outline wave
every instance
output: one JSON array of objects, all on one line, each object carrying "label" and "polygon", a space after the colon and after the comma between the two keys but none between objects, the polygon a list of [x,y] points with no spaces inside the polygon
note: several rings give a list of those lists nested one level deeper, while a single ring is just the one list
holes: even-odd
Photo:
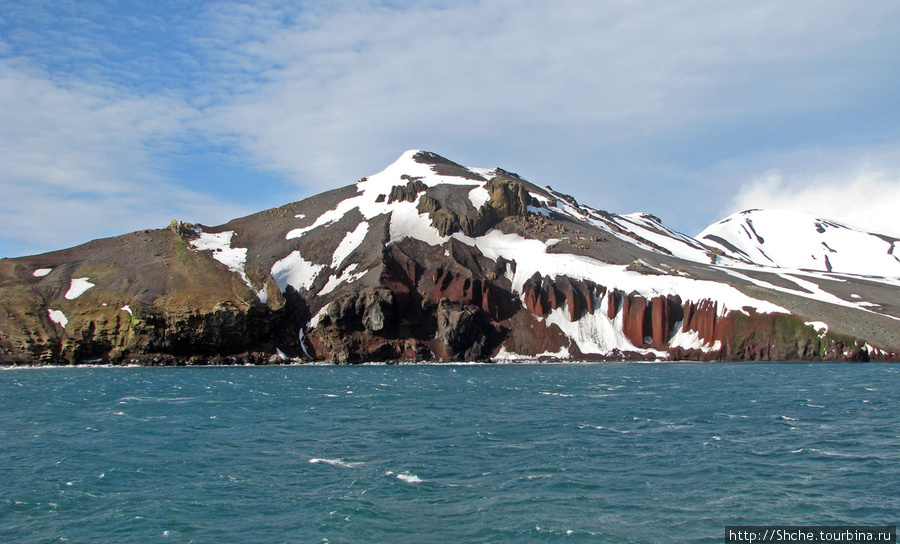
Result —
[{"label": "wave", "polygon": [[159,402],[174,403],[178,404],[187,402],[196,401],[197,397],[155,397],[151,396],[147,397],[127,396],[118,400],[119,404],[126,404],[129,402]]},{"label": "wave", "polygon": [[331,466],[339,468],[354,468],[360,466],[364,464],[363,462],[349,462],[342,459],[331,459],[317,458],[313,458],[309,460],[309,464],[317,464],[322,463]]},{"label": "wave", "polygon": [[409,484],[420,483],[425,482],[416,475],[406,471],[399,473],[394,473],[393,471],[389,471],[384,474],[387,476],[393,476],[402,481]]}]

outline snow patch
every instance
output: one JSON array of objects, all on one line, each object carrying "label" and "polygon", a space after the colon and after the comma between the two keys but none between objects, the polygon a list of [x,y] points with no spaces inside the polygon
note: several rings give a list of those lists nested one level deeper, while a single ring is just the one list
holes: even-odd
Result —
[{"label": "snow patch", "polygon": [[490,198],[490,194],[482,185],[473,189],[468,193],[468,197],[471,203],[472,203],[476,210],[481,208]]},{"label": "snow patch", "polygon": [[335,250],[332,262],[331,267],[337,269],[340,265],[363,241],[369,229],[369,222],[362,221],[353,231],[347,233]]},{"label": "snow patch", "polygon": [[621,351],[635,351],[645,353],[657,353],[656,351],[637,348],[625,337],[621,327],[608,318],[605,312],[599,311],[592,314],[587,313],[574,322],[570,321],[567,303],[562,306],[550,312],[546,319],[546,324],[556,324],[563,332],[579,349],[583,354],[591,354],[608,355],[617,349]]},{"label": "snow patch", "polygon": [[829,329],[828,325],[826,323],[818,321],[812,321],[810,322],[805,322],[805,325],[809,326],[816,330],[820,338],[826,335]]},{"label": "snow patch", "polygon": [[309,290],[318,275],[324,267],[324,265],[310,263],[303,258],[299,251],[294,251],[288,255],[275,263],[272,268],[271,273],[274,279],[283,293],[289,285],[298,290],[303,289]]},{"label": "snow patch", "polygon": [[48,313],[50,320],[56,323],[63,328],[67,327],[68,319],[62,311],[58,310],[48,309]]},{"label": "snow patch", "polygon": [[321,319],[327,314],[327,310],[330,305],[331,304],[327,304],[319,309],[316,314],[312,316],[307,326],[307,329],[311,329],[317,327]]},{"label": "snow patch", "polygon": [[42,268],[34,270],[33,275],[35,277],[44,277],[46,276],[52,272],[52,268]]},{"label": "snow patch", "polygon": [[327,211],[317,218],[315,222],[309,226],[291,230],[284,236],[288,240],[302,237],[308,232],[320,227],[329,225],[339,220],[347,213],[358,206],[354,202],[357,198],[352,198],[341,201],[335,209]]},{"label": "snow patch", "polygon": [[450,236],[441,236],[437,229],[433,226],[427,214],[420,214],[413,203],[404,202],[395,204],[390,223],[390,243],[396,243],[407,237],[415,238],[430,245],[441,245],[449,240]]},{"label": "snow patch", "polygon": [[318,294],[320,296],[330,293],[340,285],[344,283],[351,283],[356,281],[366,275],[368,271],[366,270],[354,273],[353,271],[358,267],[357,263],[352,263],[339,275],[335,274],[331,275],[327,283]]},{"label": "snow patch", "polygon": [[130,315],[133,316],[133,312],[129,305],[126,305],[122,307],[119,309],[126,312]]},{"label": "snow patch", "polygon": [[232,248],[230,244],[235,231],[226,231],[219,233],[201,233],[197,239],[191,241],[191,245],[198,250],[208,250],[212,251],[212,257],[224,265],[231,271],[237,273],[252,290],[252,286],[245,272],[245,266],[247,255],[247,248]]},{"label": "snow patch", "polygon": [[[470,198],[475,203],[486,199],[487,192],[483,187],[484,182],[463,177],[442,175],[435,172],[430,165],[417,162],[414,157],[420,150],[410,150],[405,152],[396,161],[381,172],[367,177],[357,183],[357,195],[341,201],[334,209],[327,211],[320,216],[309,226],[291,230],[286,235],[286,239],[300,238],[314,229],[331,224],[338,220],[352,210],[357,209],[366,221],[380,215],[391,214],[389,243],[395,243],[407,237],[412,237],[432,245],[441,245],[450,238],[441,236],[424,213],[420,215],[416,207],[417,202],[395,202],[388,204],[384,198],[396,186],[404,186],[411,177],[420,181],[428,187],[444,184],[472,186],[481,186],[470,191]],[[479,174],[487,179],[495,169],[467,168],[470,172]]]},{"label": "snow patch", "polygon": [[722,346],[719,340],[714,341],[711,345],[703,341],[700,337],[698,332],[694,330],[682,331],[682,323],[677,323],[675,327],[677,331],[670,340],[669,345],[672,348],[680,348],[688,350],[698,350],[706,353],[720,350]]},{"label": "snow patch", "polygon": [[71,278],[70,287],[64,296],[65,299],[69,300],[73,300],[77,298],[89,289],[95,286],[95,284],[89,282],[89,277],[85,277],[81,278]]}]

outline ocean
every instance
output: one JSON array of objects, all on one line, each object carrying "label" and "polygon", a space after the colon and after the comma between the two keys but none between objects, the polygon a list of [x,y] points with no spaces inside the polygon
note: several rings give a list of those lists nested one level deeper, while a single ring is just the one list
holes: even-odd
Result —
[{"label": "ocean", "polygon": [[602,364],[402,365],[179,368],[37,368],[0,371],[0,543],[142,543],[666,543],[725,542],[726,525],[896,525],[900,511],[900,366],[883,364]]}]

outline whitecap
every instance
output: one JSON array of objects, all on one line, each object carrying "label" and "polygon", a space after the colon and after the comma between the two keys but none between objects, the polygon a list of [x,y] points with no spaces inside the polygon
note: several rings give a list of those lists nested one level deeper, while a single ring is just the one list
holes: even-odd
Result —
[{"label": "whitecap", "polygon": [[389,476],[394,476],[398,479],[406,483],[421,483],[424,481],[416,475],[406,471],[400,473],[396,473],[389,471],[384,475]]},{"label": "whitecap", "polygon": [[577,429],[589,429],[604,430],[605,428],[606,427],[587,424],[579,424]]},{"label": "whitecap", "polygon": [[360,466],[364,464],[363,462],[349,462],[342,459],[331,459],[317,458],[313,458],[309,460],[309,464],[316,464],[323,463],[334,467],[341,468],[354,468]]}]

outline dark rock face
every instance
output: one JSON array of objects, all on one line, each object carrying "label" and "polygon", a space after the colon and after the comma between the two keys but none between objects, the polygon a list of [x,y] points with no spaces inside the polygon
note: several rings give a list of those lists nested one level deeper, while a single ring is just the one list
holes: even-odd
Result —
[{"label": "dark rock face", "polygon": [[564,276],[559,277],[553,280],[547,276],[540,276],[536,274],[523,285],[523,294],[525,307],[537,316],[546,317],[551,311],[566,306],[571,321],[577,321],[586,313],[594,313],[596,301],[605,294],[606,288],[587,280],[574,280]]},{"label": "dark rock face", "polygon": [[[623,318],[623,331],[626,337],[637,347],[649,347],[656,349],[665,350],[674,332],[674,325],[683,320],[684,312],[680,297],[676,296],[659,296],[649,300],[635,293],[626,295],[619,290],[615,294],[615,300],[621,300],[621,311]],[[616,316],[619,312],[613,312],[612,317]]]},{"label": "dark rock face", "polygon": [[507,217],[527,215],[528,206],[532,204],[532,198],[522,182],[494,177],[484,185],[489,194],[489,199],[477,211],[463,210],[455,211],[445,206],[436,198],[427,194],[421,197],[417,208],[420,213],[427,213],[433,225],[442,236],[449,236],[456,232],[463,232],[466,236],[475,237],[481,236]]},{"label": "dark rock face", "polygon": [[470,361],[481,360],[485,358],[491,330],[489,322],[479,308],[470,305],[466,306],[451,302],[445,299],[439,304],[437,312],[437,320],[438,326],[436,338],[446,346],[446,352],[449,358],[459,358]]},{"label": "dark rock face", "polygon": [[502,339],[498,332],[499,322],[513,312],[512,296],[508,289],[508,280],[497,286],[488,276],[496,280],[498,264],[486,258],[474,249],[463,244],[453,245],[448,258],[442,250],[412,239],[408,239],[384,249],[380,287],[348,294],[334,299],[327,307],[326,319],[308,333],[318,358],[347,362],[390,359],[429,360],[433,359],[482,360],[489,357]]},{"label": "dark rock face", "polygon": [[434,153],[424,151],[420,151],[414,156],[414,160],[419,163],[431,165],[433,171],[441,175],[458,177],[478,181],[484,181],[483,177],[473,172],[465,167]]},{"label": "dark rock face", "polygon": [[532,204],[532,198],[522,183],[502,178],[494,177],[484,185],[490,196],[490,200],[483,206],[484,213],[492,213],[497,220],[512,216],[526,216],[528,206]]},{"label": "dark rock face", "polygon": [[428,187],[419,179],[410,179],[405,186],[394,186],[389,194],[387,202],[390,204],[396,201],[401,201],[414,202],[419,193],[425,191]]}]

